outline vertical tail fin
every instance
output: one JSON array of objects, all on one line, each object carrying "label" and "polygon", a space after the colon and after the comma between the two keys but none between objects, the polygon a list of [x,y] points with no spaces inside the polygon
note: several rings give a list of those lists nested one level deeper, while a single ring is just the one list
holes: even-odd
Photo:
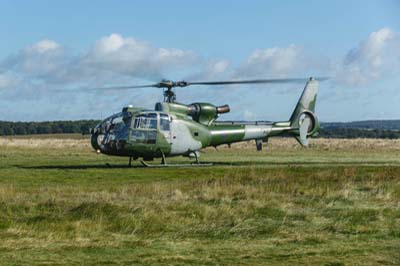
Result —
[{"label": "vertical tail fin", "polygon": [[313,78],[309,78],[311,79],[307,82],[302,94],[290,118],[290,125],[292,129],[291,131],[295,136],[299,143],[304,146],[308,146],[308,137],[309,137],[316,133],[319,128],[319,124],[315,114],[315,110],[317,94],[318,90],[318,81]]}]

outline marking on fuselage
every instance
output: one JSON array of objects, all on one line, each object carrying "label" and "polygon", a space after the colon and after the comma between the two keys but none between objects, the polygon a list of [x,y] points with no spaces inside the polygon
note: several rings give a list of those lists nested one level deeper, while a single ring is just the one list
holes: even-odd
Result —
[{"label": "marking on fuselage", "polygon": [[202,144],[199,140],[194,139],[188,127],[182,122],[178,120],[173,120],[171,123],[171,132],[173,135],[171,149],[171,154],[185,154],[189,152],[190,151],[194,151],[199,150],[202,148]]}]

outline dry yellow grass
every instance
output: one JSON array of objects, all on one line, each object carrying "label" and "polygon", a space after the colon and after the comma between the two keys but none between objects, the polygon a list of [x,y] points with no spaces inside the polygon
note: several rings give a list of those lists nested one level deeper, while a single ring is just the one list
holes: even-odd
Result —
[{"label": "dry yellow grass", "polygon": [[[325,150],[329,150],[333,151],[340,150],[346,151],[357,150],[373,150],[396,151],[400,151],[400,140],[396,139],[393,140],[389,139],[330,139],[321,138],[317,139],[311,139],[309,147],[310,149]],[[264,144],[268,150],[282,150],[303,149],[294,138],[281,138],[271,138],[268,143]],[[254,141],[232,144],[231,148],[234,149],[248,149],[246,148],[254,149]],[[225,145],[218,149],[224,149],[229,146]]]},{"label": "dry yellow grass", "polygon": [[6,138],[2,137],[4,138],[0,138],[0,146],[7,147],[33,148],[52,148],[56,149],[69,148],[85,147],[90,148],[90,143],[89,139],[81,139],[83,140],[72,139],[64,138],[66,139],[47,138],[43,139],[39,138],[12,138],[8,137]]},{"label": "dry yellow grass", "polygon": [[[363,150],[375,150],[396,151],[400,151],[400,139],[328,139],[318,138],[320,139],[312,139],[310,143],[310,148],[321,150]],[[56,149],[69,148],[84,148],[91,149],[90,143],[90,139],[79,139],[66,137],[61,139],[55,138],[46,138],[30,137],[26,138],[0,137],[0,146],[7,147],[36,148],[52,148]],[[267,149],[276,150],[303,149],[294,138],[281,138],[272,138],[266,145]],[[231,149],[254,149],[254,141],[232,144]],[[223,145],[217,148],[220,149],[224,149],[228,148],[227,145]]]}]

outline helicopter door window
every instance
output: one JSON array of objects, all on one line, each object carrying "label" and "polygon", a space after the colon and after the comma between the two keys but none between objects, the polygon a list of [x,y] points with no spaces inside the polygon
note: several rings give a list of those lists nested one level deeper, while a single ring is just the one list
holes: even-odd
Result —
[{"label": "helicopter door window", "polygon": [[134,130],[132,130],[131,136],[131,140],[136,143],[153,144],[157,143],[156,142],[157,136],[157,131],[158,118],[157,113],[149,113],[145,114],[141,114],[135,118],[133,126]]},{"label": "helicopter door window", "polygon": [[160,130],[163,131],[169,131],[170,129],[170,120],[168,115],[164,114],[160,114]]}]

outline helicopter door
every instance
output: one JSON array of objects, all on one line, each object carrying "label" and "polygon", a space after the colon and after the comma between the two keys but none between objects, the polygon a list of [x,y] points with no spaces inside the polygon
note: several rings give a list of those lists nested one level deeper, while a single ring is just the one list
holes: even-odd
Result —
[{"label": "helicopter door", "polygon": [[163,134],[166,139],[168,143],[171,143],[171,139],[170,124],[170,119],[169,115],[160,113],[160,130],[162,134]]}]

